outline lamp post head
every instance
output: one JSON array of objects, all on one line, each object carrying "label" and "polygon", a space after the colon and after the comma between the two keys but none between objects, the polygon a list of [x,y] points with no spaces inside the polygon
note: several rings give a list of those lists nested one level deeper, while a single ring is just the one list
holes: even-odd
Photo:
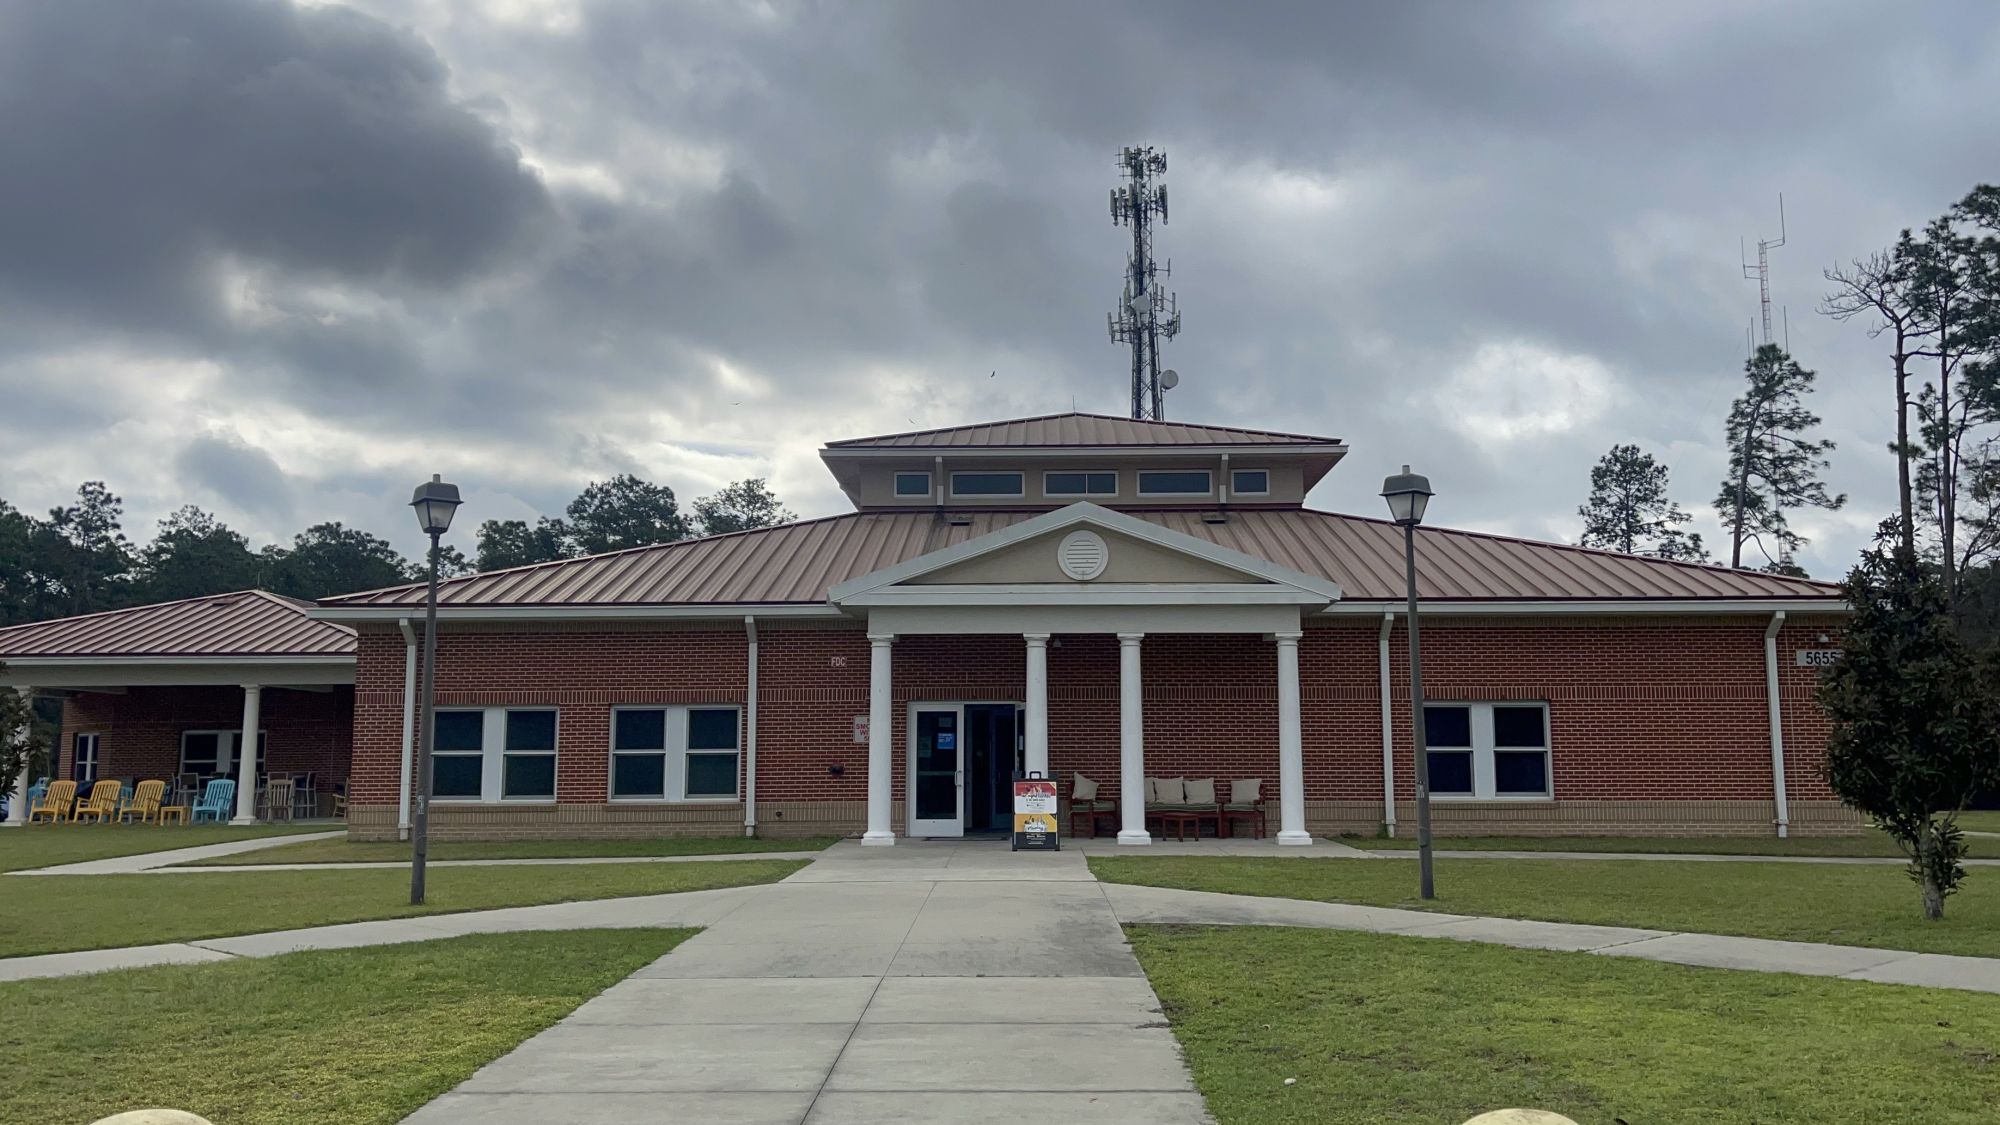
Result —
[{"label": "lamp post head", "polygon": [[1387,477],[1381,494],[1388,503],[1394,522],[1405,526],[1421,524],[1430,497],[1434,495],[1427,477],[1412,473],[1409,465],[1404,465],[1401,473]]},{"label": "lamp post head", "polygon": [[449,527],[456,509],[461,503],[458,486],[442,481],[440,476],[434,475],[431,481],[416,487],[411,503],[423,531],[428,535],[442,535]]}]

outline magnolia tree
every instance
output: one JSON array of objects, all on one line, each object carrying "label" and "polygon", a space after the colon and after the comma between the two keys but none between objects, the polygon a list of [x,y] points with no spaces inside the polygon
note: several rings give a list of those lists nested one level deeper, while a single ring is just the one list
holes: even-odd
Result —
[{"label": "magnolia tree", "polygon": [[1944,901],[1964,877],[1965,842],[1955,819],[1976,794],[2000,780],[2000,709],[1992,669],[1966,647],[1951,623],[1943,581],[1907,543],[1899,519],[1883,523],[1875,549],[1865,552],[1844,586],[1852,610],[1841,661],[1825,672],[1818,694],[1833,725],[1827,748],[1827,777],[1841,800],[1869,816],[1910,857],[1910,877],[1920,886],[1926,917],[1942,918]]}]

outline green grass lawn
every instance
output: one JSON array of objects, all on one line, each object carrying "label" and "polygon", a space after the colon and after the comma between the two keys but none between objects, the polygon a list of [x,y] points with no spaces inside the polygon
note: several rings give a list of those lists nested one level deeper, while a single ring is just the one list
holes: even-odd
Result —
[{"label": "green grass lawn", "polygon": [[[615,840],[568,840],[433,842],[428,853],[431,860],[674,856],[822,850],[835,841],[830,837],[786,840],[728,836]],[[409,862],[409,842],[350,842],[342,838],[284,844],[253,852],[193,861],[184,866],[218,866],[251,864],[369,862]]]},{"label": "green grass lawn", "polygon": [[[2000,810],[1973,810],[1960,814],[1956,823],[1964,830],[2000,833]],[[1975,840],[1972,847],[1977,848],[1980,842]]]},{"label": "green grass lawn", "polygon": [[1780,974],[1741,972],[1408,937],[1264,927],[1133,927],[1127,931],[1219,1125],[1452,1125],[1491,1108],[1527,1107],[1557,1110],[1584,1125],[1806,1125],[1879,1122],[1984,1125],[2000,1118],[2000,997]]},{"label": "green grass lawn", "polygon": [[776,881],[804,866],[804,861],[746,860],[705,863],[441,868],[429,872],[425,907],[409,907],[407,869],[65,876],[8,876],[0,880],[0,957],[178,941],[376,919],[741,886]]},{"label": "green grass lawn", "polygon": [[[1558,851],[1612,853],[1867,857],[1898,857],[1903,855],[1891,839],[1871,829],[1865,835],[1833,837],[1707,837],[1511,837],[1507,836],[1435,837],[1433,846],[1438,850]],[[1367,850],[1415,850],[1418,842],[1412,836],[1392,838],[1368,837],[1361,838],[1337,837],[1339,843]],[[1972,855],[2000,853],[2000,848],[1981,846],[1991,841],[1970,840]]]},{"label": "green grass lawn", "polygon": [[158,827],[149,825],[39,824],[15,829],[0,829],[0,872],[266,837],[332,830],[327,826],[261,825],[252,828],[208,825]]},{"label": "green grass lawn", "polygon": [[0,1026],[0,1122],[86,1121],[140,1107],[169,1106],[235,1125],[385,1125],[396,1122],[615,982],[674,948],[692,929],[650,929],[484,935],[363,949],[309,952],[196,966],[157,967],[72,978],[0,984],[0,1009],[16,1014]]},{"label": "green grass lawn", "polygon": [[1737,935],[2000,957],[2000,870],[1973,868],[1962,890],[1947,901],[1945,920],[1930,923],[1922,917],[1918,893],[1901,866],[1676,862],[1652,860],[1439,859],[1436,868],[1437,899],[1427,904],[1417,898],[1418,865],[1406,860],[1250,859],[1227,857],[1091,857],[1091,870],[1106,881],[1263,896],[1355,903],[1458,913]]}]

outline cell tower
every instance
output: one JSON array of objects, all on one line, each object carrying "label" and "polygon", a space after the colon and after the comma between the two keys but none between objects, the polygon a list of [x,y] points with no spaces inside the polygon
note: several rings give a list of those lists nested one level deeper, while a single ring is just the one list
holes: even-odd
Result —
[{"label": "cell tower", "polygon": [[1770,290],[1768,252],[1772,249],[1784,246],[1786,242],[1786,233],[1782,192],[1778,198],[1781,224],[1781,234],[1777,240],[1760,240],[1758,258],[1755,267],[1749,264],[1740,242],[1740,257],[1745,259],[1742,266],[1744,278],[1758,280],[1760,284],[1762,343],[1766,345],[1773,343],[1773,325],[1770,313],[1772,305]]},{"label": "cell tower", "polygon": [[1106,316],[1111,339],[1131,346],[1130,410],[1132,419],[1164,419],[1163,392],[1177,384],[1178,376],[1171,370],[1162,372],[1159,349],[1161,339],[1173,339],[1181,327],[1176,297],[1160,288],[1158,278],[1170,274],[1170,264],[1159,266],[1152,252],[1152,219],[1156,214],[1162,225],[1168,221],[1168,195],[1165,185],[1156,185],[1153,178],[1166,172],[1166,156],[1149,147],[1125,147],[1117,160],[1128,183],[1110,192],[1110,209],[1115,224],[1129,224],[1134,235],[1119,308]]}]

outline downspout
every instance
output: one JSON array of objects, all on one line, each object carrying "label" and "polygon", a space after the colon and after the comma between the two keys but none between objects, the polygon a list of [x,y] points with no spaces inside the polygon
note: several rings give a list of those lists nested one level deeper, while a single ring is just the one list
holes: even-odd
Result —
[{"label": "downspout", "polygon": [[1764,641],[1775,812],[1776,835],[1780,838],[1788,837],[1789,814],[1785,770],[1785,758],[1776,638],[1786,618],[1786,611],[1780,610],[1775,612],[1764,634]]},{"label": "downspout", "polygon": [[747,666],[744,804],[744,837],[755,837],[757,828],[756,805],[758,708],[758,634],[754,616],[746,615],[744,621],[747,638]]},{"label": "downspout", "polygon": [[1384,612],[1378,634],[1378,654],[1380,697],[1383,794],[1383,821],[1386,834],[1393,839],[1396,834],[1397,817],[1396,813],[1390,654],[1390,636],[1395,616],[1389,612]]},{"label": "downspout", "polygon": [[411,826],[412,755],[417,684],[417,663],[416,656],[417,640],[408,618],[398,618],[398,627],[406,643],[404,698],[401,740],[401,762],[398,809],[398,839],[408,839]]}]

